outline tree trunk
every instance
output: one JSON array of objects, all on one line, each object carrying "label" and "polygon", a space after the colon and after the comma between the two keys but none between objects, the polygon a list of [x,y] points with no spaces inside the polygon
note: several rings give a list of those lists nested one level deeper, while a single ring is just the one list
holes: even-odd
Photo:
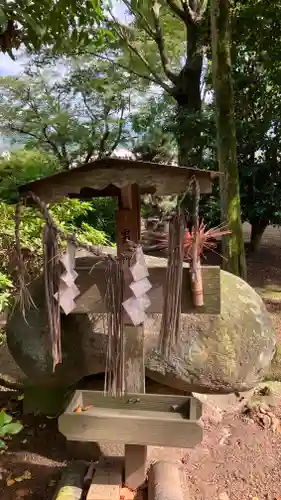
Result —
[{"label": "tree trunk", "polygon": [[196,166],[200,167],[201,159],[201,149],[199,141],[201,126],[200,122],[201,114],[201,80],[203,61],[203,51],[202,42],[200,39],[200,24],[195,23],[188,26],[187,49],[187,58],[186,63],[179,76],[179,79],[174,91],[174,97],[177,103],[176,121],[177,125],[176,135],[178,146],[178,160],[180,165],[189,166]]},{"label": "tree trunk", "polygon": [[227,221],[232,234],[223,239],[222,250],[224,258],[223,267],[228,271],[246,279],[246,263],[241,218],[239,183],[239,178],[236,153],[236,136],[233,97],[233,90],[231,74],[230,39],[230,27],[229,0],[212,0],[211,11],[212,39],[212,59],[213,83],[215,95],[217,126],[217,140],[219,168],[221,173],[220,182],[221,210],[221,222]]},{"label": "tree trunk", "polygon": [[269,221],[264,219],[260,219],[262,220],[254,220],[250,221],[251,227],[251,236],[249,248],[252,253],[254,253],[259,250],[261,242],[261,240],[265,230],[269,223]]}]

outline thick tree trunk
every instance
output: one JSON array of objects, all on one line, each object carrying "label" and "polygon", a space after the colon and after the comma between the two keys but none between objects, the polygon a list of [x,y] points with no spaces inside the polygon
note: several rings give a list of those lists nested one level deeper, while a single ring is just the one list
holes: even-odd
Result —
[{"label": "thick tree trunk", "polygon": [[180,165],[189,166],[196,166],[200,167],[201,157],[201,148],[198,140],[200,136],[201,126],[200,128],[201,108],[201,80],[203,61],[203,49],[201,45],[200,34],[200,24],[195,23],[189,26],[188,30],[187,45],[187,61],[179,76],[179,79],[174,91],[174,97],[177,103],[177,115],[176,113],[177,127],[176,134],[178,145],[178,159]]},{"label": "thick tree trunk", "polygon": [[230,37],[229,0],[212,0],[211,11],[212,37],[212,45],[213,83],[215,95],[217,122],[217,139],[219,168],[222,175],[220,179],[221,213],[222,222],[228,221],[232,235],[223,239],[222,249],[224,258],[223,265],[226,270],[245,279],[246,275],[246,263],[241,218],[239,179],[236,152],[236,136],[233,97],[233,90],[231,74]]},{"label": "thick tree trunk", "polygon": [[264,219],[259,219],[261,220],[254,220],[250,221],[251,227],[251,236],[249,248],[252,253],[253,253],[259,250],[262,238],[263,235],[265,230],[269,223],[269,221]]}]

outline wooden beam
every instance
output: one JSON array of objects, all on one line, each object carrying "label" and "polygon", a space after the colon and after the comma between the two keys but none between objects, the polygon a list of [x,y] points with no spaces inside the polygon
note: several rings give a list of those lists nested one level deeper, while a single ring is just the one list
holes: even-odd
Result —
[{"label": "wooden beam", "polygon": [[106,166],[102,160],[73,169],[53,175],[43,179],[35,181],[19,188],[20,196],[26,196],[31,191],[38,196],[46,203],[52,203],[60,201],[70,194],[79,196],[81,189],[85,188],[89,188],[95,191],[103,191],[103,196],[107,192],[115,192],[112,188],[108,191],[107,186],[113,186],[119,189],[128,184],[137,183],[142,193],[149,193],[153,191],[160,196],[171,195],[181,195],[185,193],[188,184],[192,176],[195,175],[200,185],[200,193],[211,193],[212,189],[212,179],[219,174],[217,173],[195,169],[176,167],[168,165],[139,162],[114,159],[112,157],[111,165]]},{"label": "wooden beam", "polygon": [[[183,282],[181,312],[184,314],[220,314],[221,307],[220,288],[220,268],[215,266],[202,266],[202,274],[204,294],[204,306],[200,307],[194,307],[191,291],[189,268],[183,267]],[[78,276],[76,283],[80,291],[80,295],[76,298],[76,307],[73,313],[106,313],[105,300],[106,287],[104,275],[104,267],[101,263],[90,272],[91,267],[77,268]],[[152,285],[152,289],[147,293],[152,304],[147,310],[147,314],[161,314],[163,310],[163,302],[166,271],[166,267],[148,267],[149,276],[149,280]]]},{"label": "wooden beam", "polygon": [[[129,317],[125,313],[124,324],[125,366],[124,370],[126,393],[130,392],[145,393],[144,339],[144,330],[143,325],[137,326],[133,326]],[[126,240],[130,240],[135,243],[139,243],[141,230],[140,215],[140,197],[138,185],[125,186],[121,191],[119,203],[119,210],[117,214],[117,251],[119,255],[123,253]],[[126,444],[131,441],[125,441],[125,482],[126,486],[132,489],[136,489],[145,481],[146,475],[147,447],[137,444],[133,440],[132,444]],[[129,282],[125,278],[124,289],[124,301],[131,296],[132,292],[129,288]]]},{"label": "wooden beam", "polygon": [[[147,410],[159,412],[170,412],[173,407],[181,406],[188,401],[192,401],[195,409],[197,408],[195,412],[197,421],[201,416],[202,404],[200,400],[191,396],[179,395],[174,394],[128,393],[121,396],[116,396],[104,395],[103,391],[81,390],[74,391],[74,393],[65,411],[65,414],[72,414],[77,407],[87,407],[92,404],[95,408],[120,409],[124,409],[128,411],[137,409],[147,411]],[[193,419],[189,413],[188,418]]]},{"label": "wooden beam", "polygon": [[[176,411],[166,412],[162,412],[138,410],[132,410],[104,408],[93,408],[82,413],[64,414],[59,418],[59,430],[68,439],[74,441],[111,441],[119,444],[134,445],[133,452],[137,452],[135,457],[130,455],[133,460],[132,465],[127,464],[127,477],[126,482],[131,479],[142,483],[144,479],[143,475],[144,467],[143,461],[139,461],[138,457],[145,458],[144,450],[141,454],[141,447],[138,451],[134,446],[157,446],[191,448],[201,442],[202,438],[202,425],[197,421],[188,419]],[[135,485],[133,489],[139,486]]]},{"label": "wooden beam", "polygon": [[[76,391],[67,409],[59,418],[59,429],[69,440],[90,441],[97,441],[101,440],[112,441],[122,444],[134,444],[132,451],[137,451],[140,457],[140,450],[136,450],[135,445],[143,445],[179,447],[192,447],[200,442],[202,438],[202,428],[198,420],[202,413],[202,403],[195,398],[187,396],[152,394],[129,394],[119,397],[104,396],[102,391]],[[78,404],[82,407],[93,406],[88,410],[78,414],[74,411]]]},{"label": "wooden beam", "polygon": [[119,255],[124,251],[126,240],[130,240],[136,243],[138,243],[140,239],[140,231],[141,227],[140,218],[140,200],[139,189],[137,185],[122,187],[119,200],[119,208],[116,217],[116,226],[117,252]]}]

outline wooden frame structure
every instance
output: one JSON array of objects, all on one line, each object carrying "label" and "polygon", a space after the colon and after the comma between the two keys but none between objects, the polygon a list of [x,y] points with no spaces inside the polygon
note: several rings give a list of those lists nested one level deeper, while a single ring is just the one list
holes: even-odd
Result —
[{"label": "wooden frame structure", "polygon": [[[127,316],[124,324],[125,336],[125,364],[126,398],[137,402],[133,407],[121,398],[114,399],[95,392],[80,391],[75,394],[66,411],[59,419],[59,430],[70,440],[93,441],[106,438],[125,444],[125,481],[127,486],[134,489],[142,484],[146,476],[147,445],[152,444],[162,446],[193,446],[202,440],[202,428],[197,421],[201,415],[201,403],[193,398],[173,396],[145,395],[144,343],[143,326],[134,326]],[[196,177],[201,193],[211,193],[212,181],[220,174],[213,172],[190,168],[111,158],[106,158],[30,183],[20,188],[20,194],[28,199],[30,191],[46,203],[58,202],[67,197],[76,197],[84,200],[99,196],[118,196],[118,209],[116,217],[117,233],[117,254],[124,253],[126,240],[138,243],[140,239],[140,195],[147,193],[162,195],[184,195],[192,177]],[[78,261],[76,269],[79,273],[77,284],[81,292],[76,302],[75,312],[105,313],[104,297],[105,293],[104,278],[104,269],[98,267],[90,274],[87,268],[81,268]],[[218,267],[203,267],[203,285],[205,297],[205,305],[197,312],[215,314],[220,313],[220,272]],[[163,287],[166,269],[161,267],[148,269],[152,288],[149,294],[151,305],[147,313],[161,313],[163,309]],[[192,305],[190,290],[190,285],[183,286],[182,312],[188,313],[196,311]],[[74,412],[75,406],[91,404],[92,408],[84,413],[78,414]],[[183,282],[190,283],[187,279],[188,265],[183,267]],[[183,415],[180,408],[188,406],[188,411]],[[178,410],[172,411],[175,406]]]}]

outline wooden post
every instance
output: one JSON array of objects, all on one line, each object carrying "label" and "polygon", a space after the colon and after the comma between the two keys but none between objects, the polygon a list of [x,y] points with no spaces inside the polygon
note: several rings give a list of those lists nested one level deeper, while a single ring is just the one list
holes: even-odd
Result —
[{"label": "wooden post", "polygon": [[[126,392],[131,393],[145,393],[145,387],[144,347],[144,333],[143,326],[134,326],[127,316],[125,319],[124,333],[125,337],[124,341],[125,345],[125,370]],[[124,245],[127,239],[132,241],[138,243],[140,239],[140,198],[137,184],[122,189],[119,201],[119,209],[117,215],[117,251],[119,255],[124,251]],[[125,482],[127,487],[134,489],[138,488],[146,480],[146,469],[147,447],[139,445],[125,445]]]}]

